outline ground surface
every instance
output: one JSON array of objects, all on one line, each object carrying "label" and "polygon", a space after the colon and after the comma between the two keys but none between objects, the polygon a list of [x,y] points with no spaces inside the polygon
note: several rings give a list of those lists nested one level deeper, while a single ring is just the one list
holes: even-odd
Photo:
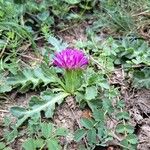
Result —
[{"label": "ground surface", "polygon": [[[131,122],[132,124],[135,128],[135,134],[137,134],[139,139],[138,150],[149,150],[150,148],[150,90],[141,89],[143,90],[130,89],[130,85],[127,84],[121,71],[116,71],[114,75],[111,79],[110,83],[114,85],[119,85],[120,90],[122,94],[122,98],[125,100],[127,109],[130,114],[132,118]],[[80,146],[86,144],[86,143],[83,139],[83,142],[78,145],[77,144],[73,142],[72,133],[76,130],[74,129],[80,128],[80,124],[79,121],[81,117],[90,117],[90,110],[86,109],[85,110],[81,110],[78,105],[72,97],[68,97],[65,103],[64,103],[58,107],[53,119],[54,123],[58,126],[68,128],[70,132],[70,137],[68,137],[64,139],[60,139],[61,144],[63,145],[68,144],[68,150],[78,150]],[[38,92],[29,92],[25,94],[20,95],[19,93],[13,92],[6,96],[6,99],[0,102],[0,136],[2,139],[3,135],[3,128],[2,124],[4,116],[8,116],[12,117],[9,112],[10,107],[17,105],[22,106],[26,106],[28,103],[29,97],[32,95],[38,95]],[[88,25],[89,24],[85,22],[79,26],[72,30],[72,29],[65,31],[63,31],[59,34],[63,40],[68,42],[71,48],[76,40],[86,40],[85,31],[85,30]],[[20,145],[24,140],[24,138],[19,138],[12,144],[12,148],[15,150],[19,150],[21,149]],[[109,144],[111,145],[105,148],[103,147],[98,147],[94,149],[96,150],[118,150],[118,149],[115,145]]]}]

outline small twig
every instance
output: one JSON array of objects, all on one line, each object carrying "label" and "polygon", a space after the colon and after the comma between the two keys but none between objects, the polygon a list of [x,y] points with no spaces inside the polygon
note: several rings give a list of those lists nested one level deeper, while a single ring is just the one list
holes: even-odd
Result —
[{"label": "small twig", "polygon": [[121,141],[123,140],[121,139],[113,132],[111,132],[111,135],[120,142]]},{"label": "small twig", "polygon": [[35,39],[36,41],[39,40],[46,38],[44,37],[46,36],[42,36],[38,37]]},{"label": "small twig", "polygon": [[[11,101],[12,100],[11,97],[6,94],[2,94],[4,95],[0,95],[0,99],[3,99],[7,101]],[[0,103],[1,103],[1,102],[0,101]]]},{"label": "small twig", "polygon": [[0,142],[4,140],[5,140],[5,138],[1,138],[0,141]]},{"label": "small twig", "polygon": [[4,110],[0,110],[0,112],[8,113],[10,111]]},{"label": "small twig", "polygon": [[141,100],[139,102],[150,109],[150,106],[146,104]]},{"label": "small twig", "polygon": [[23,45],[16,50],[18,51],[22,51],[20,50],[26,51],[31,45],[31,43],[28,44],[24,45]]},{"label": "small twig", "polygon": [[139,141],[139,144],[144,143],[149,141],[146,140],[143,140]]},{"label": "small twig", "polygon": [[39,150],[42,150],[44,148],[45,144],[46,143],[44,143]]},{"label": "small twig", "polygon": [[137,14],[133,14],[132,17],[140,16],[141,15],[150,16],[149,11],[147,10],[142,12],[141,12]]},{"label": "small twig", "polygon": [[[76,120],[79,127],[80,128],[82,128],[78,119],[77,119],[75,114],[73,110],[71,110],[73,109],[69,107],[75,119]],[[68,104],[68,106],[69,106],[69,105]]]},{"label": "small twig", "polygon": [[34,58],[34,57],[22,54],[20,54],[20,56],[34,60],[38,61],[43,62],[43,60],[38,58]]},{"label": "small twig", "polygon": [[22,64],[23,65],[30,68],[31,66],[24,62],[25,61],[20,60],[20,61]]}]

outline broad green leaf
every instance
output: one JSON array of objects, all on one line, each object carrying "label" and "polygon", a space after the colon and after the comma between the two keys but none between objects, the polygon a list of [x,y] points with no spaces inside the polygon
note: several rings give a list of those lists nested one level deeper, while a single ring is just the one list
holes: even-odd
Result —
[{"label": "broad green leaf", "polygon": [[126,131],[130,134],[134,133],[134,127],[128,124],[126,124]]},{"label": "broad green leaf", "polygon": [[145,88],[150,89],[150,68],[146,67],[148,68],[145,67],[145,68],[139,71],[134,71],[133,76],[133,83],[134,87],[138,88],[139,89],[145,87]]},{"label": "broad green leaf", "polygon": [[35,144],[34,143],[34,139],[28,138],[30,139],[28,139],[23,143],[22,147],[26,150],[35,150],[36,148]]},{"label": "broad green leaf", "polygon": [[125,124],[118,124],[116,127],[116,132],[119,133],[126,133],[124,132],[130,133],[130,134],[134,132],[134,127],[130,126],[132,125],[127,124],[123,125]]},{"label": "broad green leaf", "polygon": [[63,128],[57,128],[55,132],[55,135],[58,136],[66,136],[68,133],[67,129]]},{"label": "broad green leaf", "polygon": [[5,144],[2,142],[0,142],[0,148],[1,150],[5,148]]},{"label": "broad green leaf", "polygon": [[47,101],[48,101],[52,98],[54,97],[54,92],[53,94],[52,90],[48,90],[41,92],[41,98]]},{"label": "broad green leaf", "polygon": [[90,100],[95,99],[98,93],[97,88],[94,86],[90,86],[92,87],[87,87],[86,89],[85,98],[86,100]]},{"label": "broad green leaf", "polygon": [[137,150],[136,144],[130,144],[126,138],[124,139],[119,143],[123,146],[123,149],[125,150]]},{"label": "broad green leaf", "polygon": [[104,122],[104,112],[100,110],[96,109],[94,109],[93,114],[94,119],[97,121]]},{"label": "broad green leaf", "polygon": [[[70,94],[66,93],[60,93],[58,94],[48,101],[46,99],[44,104],[43,102],[42,104],[35,107],[32,106],[34,109],[27,110],[22,117],[22,118],[17,121],[16,127],[18,127],[22,125],[23,122],[24,124],[24,120],[25,121],[30,117],[34,116],[36,114],[42,112],[40,111],[44,111],[46,114],[46,111],[50,110],[52,111],[51,113],[52,115],[52,113],[55,108],[55,103],[59,103],[60,104],[64,98],[68,96]],[[12,107],[10,111],[11,112],[13,112],[13,108],[15,107]],[[37,102],[39,105],[38,100],[38,96],[37,98]],[[49,116],[51,117],[53,116]]]},{"label": "broad green leaf", "polygon": [[92,111],[93,112],[96,110],[94,109],[98,109],[102,107],[102,101],[98,99],[94,99],[96,100],[88,101],[88,105]]},{"label": "broad green leaf", "polygon": [[41,97],[36,96],[32,96],[29,102],[29,107],[33,109],[34,109],[40,106],[41,105],[45,104],[45,100],[40,98]]},{"label": "broad green leaf", "polygon": [[47,144],[48,150],[61,150],[61,147],[56,139],[49,139],[48,141],[47,139]]},{"label": "broad green leaf", "polygon": [[23,107],[15,106],[15,108],[14,106],[12,110],[11,108],[11,112],[13,115],[14,116],[18,118],[19,118],[23,117],[26,112],[26,109]]},{"label": "broad green leaf", "polygon": [[105,129],[103,124],[102,124],[98,127],[98,131],[97,136],[98,136],[100,140],[105,136]]},{"label": "broad green leaf", "polygon": [[104,98],[102,102],[103,107],[104,111],[109,112],[107,113],[112,113],[114,110],[112,106],[112,103],[110,99],[106,98]]},{"label": "broad green leaf", "polygon": [[134,134],[129,134],[126,138],[130,144],[137,144],[138,142],[137,136]]},{"label": "broad green leaf", "polygon": [[125,101],[121,100],[119,101],[118,101],[116,105],[118,109],[119,108],[124,108],[125,106]]},{"label": "broad green leaf", "polygon": [[[124,148],[128,148],[129,144],[127,140],[125,139],[124,139],[120,142],[124,147]],[[125,149],[125,150],[126,150],[127,149]]]},{"label": "broad green leaf", "polygon": [[108,82],[103,76],[99,79],[100,80],[96,82],[98,82],[97,85],[98,85],[102,88],[105,89],[109,89],[110,87]]},{"label": "broad green leaf", "polygon": [[43,139],[39,138],[34,140],[34,144],[36,148],[40,148],[44,145],[45,141]]},{"label": "broad green leaf", "polygon": [[116,114],[116,118],[119,120],[126,119],[124,120],[129,120],[130,118],[129,113],[124,111],[125,112],[120,112]]},{"label": "broad green leaf", "polygon": [[75,96],[76,101],[80,103],[84,98],[84,94],[79,92],[76,92],[76,98]]},{"label": "broad green leaf", "polygon": [[16,128],[10,132],[8,131],[4,133],[4,136],[7,141],[7,142],[11,142],[15,140],[15,139],[18,135],[18,132]]},{"label": "broad green leaf", "polygon": [[97,82],[99,79],[99,74],[97,74],[94,72],[90,72],[90,70],[88,70],[86,71],[90,74],[87,75],[87,79],[86,79],[89,86],[95,84],[97,84]]},{"label": "broad green leaf", "polygon": [[[105,139],[104,137],[101,145],[106,146],[106,143],[113,141],[113,137],[109,136],[110,135],[105,135]],[[100,140],[101,140],[101,139],[100,138]]]},{"label": "broad green leaf", "polygon": [[85,137],[85,136],[87,132],[85,129],[79,129],[75,131],[74,135],[74,139],[77,143],[78,142],[84,137]]},{"label": "broad green leaf", "polygon": [[88,129],[94,128],[93,127],[95,122],[91,119],[83,118],[80,120],[81,125]]},{"label": "broad green leaf", "polygon": [[44,140],[39,138],[40,139],[34,139],[30,138],[26,140],[22,145],[22,147],[26,150],[36,150],[37,148],[41,148],[43,146],[44,142]]},{"label": "broad green leaf", "polygon": [[87,139],[89,143],[96,143],[96,129],[94,128],[92,129],[87,131]]},{"label": "broad green leaf", "polygon": [[119,133],[125,133],[126,131],[126,126],[125,128],[124,124],[118,124],[116,128],[116,132]]},{"label": "broad green leaf", "polygon": [[49,123],[41,123],[41,127],[42,135],[43,136],[46,138],[48,138],[52,136],[53,124]]},{"label": "broad green leaf", "polygon": [[8,85],[6,84],[8,83],[3,82],[4,84],[5,85],[1,84],[0,85],[0,93],[3,93],[8,92],[12,90],[12,87]]},{"label": "broad green leaf", "polygon": [[[8,83],[5,77],[2,76],[4,76],[1,72],[0,75],[0,93],[3,93],[8,92],[12,90],[12,88]],[[1,64],[0,67],[1,69]]]},{"label": "broad green leaf", "polygon": [[63,87],[64,87],[64,85],[60,79],[60,77],[59,79],[56,73],[53,68],[50,68],[46,65],[48,64],[42,63],[44,64],[41,64],[42,71],[44,72],[45,76],[47,76],[51,78],[52,82],[53,82],[57,83]]},{"label": "broad green leaf", "polygon": [[31,88],[32,89],[34,89],[42,83],[43,85],[44,86],[45,86],[50,83],[59,83],[61,86],[62,84],[60,80],[57,76],[53,69],[51,68],[50,68],[44,64],[34,69],[25,69],[21,72],[20,70],[17,74],[18,75],[11,76],[7,78],[7,80],[0,81],[0,93],[7,92],[13,89],[14,88],[19,88],[19,91],[23,93],[27,91]]}]

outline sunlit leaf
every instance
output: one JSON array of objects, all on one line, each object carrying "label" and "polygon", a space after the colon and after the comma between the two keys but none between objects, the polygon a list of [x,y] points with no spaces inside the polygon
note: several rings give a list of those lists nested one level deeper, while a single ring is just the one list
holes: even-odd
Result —
[{"label": "sunlit leaf", "polygon": [[[34,115],[41,112],[42,111],[44,111],[46,113],[47,111],[51,112],[50,114],[52,115],[55,108],[55,103],[61,103],[66,96],[68,96],[68,93],[60,93],[58,94],[48,101],[46,100],[41,100],[44,102],[40,103],[39,102],[38,103],[39,99],[38,97],[33,97],[35,99],[37,99],[37,105],[36,103],[33,105],[32,106],[33,109],[28,110],[25,112],[24,113],[22,116],[23,117],[19,119],[16,125],[16,127],[18,127],[23,124],[25,120],[26,121],[28,118],[33,116],[34,118]],[[19,106],[17,110],[16,111],[16,107],[12,107],[10,111],[11,111],[12,115],[14,111],[15,108],[15,112],[19,113],[20,109]],[[49,116],[47,117],[51,117],[53,116]],[[22,113],[22,108],[21,111]],[[32,102],[32,98],[31,99]]]},{"label": "sunlit leaf", "polygon": [[85,96],[86,100],[90,100],[95,99],[98,93],[97,88],[94,86],[90,86],[92,87],[87,87],[86,90]]},{"label": "sunlit leaf", "polygon": [[84,137],[85,137],[86,133],[87,133],[85,129],[79,129],[75,131],[74,135],[74,139],[77,143],[78,142]]},{"label": "sunlit leaf", "polygon": [[83,118],[80,120],[82,126],[83,126],[88,129],[91,129],[94,125],[95,122],[91,119]]},{"label": "sunlit leaf", "polygon": [[41,129],[42,135],[46,138],[48,138],[52,136],[53,125],[50,123],[41,123]]},{"label": "sunlit leaf", "polygon": [[47,142],[47,144],[48,150],[61,150],[61,146],[59,145],[57,140],[52,138],[53,139],[49,139]]},{"label": "sunlit leaf", "polygon": [[67,2],[69,4],[76,4],[80,3],[81,0],[65,0],[65,2]]}]

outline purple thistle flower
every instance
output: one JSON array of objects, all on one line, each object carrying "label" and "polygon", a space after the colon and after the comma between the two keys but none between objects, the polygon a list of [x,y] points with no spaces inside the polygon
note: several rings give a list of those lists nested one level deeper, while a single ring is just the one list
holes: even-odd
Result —
[{"label": "purple thistle flower", "polygon": [[54,60],[53,64],[58,67],[60,68],[69,69],[69,70],[74,69],[84,69],[88,64],[88,59],[85,55],[81,50],[73,49],[66,49],[62,51],[55,54]]}]

